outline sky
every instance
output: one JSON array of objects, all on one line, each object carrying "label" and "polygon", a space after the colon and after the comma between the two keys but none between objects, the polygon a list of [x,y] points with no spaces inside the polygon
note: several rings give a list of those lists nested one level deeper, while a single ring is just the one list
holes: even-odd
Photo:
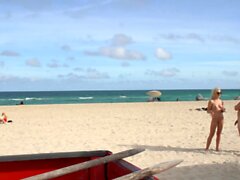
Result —
[{"label": "sky", "polygon": [[41,91],[64,90],[136,90],[159,89],[211,89],[215,87],[226,89],[240,89],[240,20],[240,0],[180,0],[53,0],[43,0],[39,1],[27,0],[0,0],[0,91]]}]

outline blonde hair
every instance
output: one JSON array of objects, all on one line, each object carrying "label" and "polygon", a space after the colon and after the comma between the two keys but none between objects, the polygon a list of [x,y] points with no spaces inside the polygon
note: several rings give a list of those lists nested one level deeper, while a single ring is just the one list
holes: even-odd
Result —
[{"label": "blonde hair", "polygon": [[217,87],[212,90],[212,94],[211,99],[214,99],[216,96],[216,91],[217,93],[220,89],[221,92],[221,89]]}]

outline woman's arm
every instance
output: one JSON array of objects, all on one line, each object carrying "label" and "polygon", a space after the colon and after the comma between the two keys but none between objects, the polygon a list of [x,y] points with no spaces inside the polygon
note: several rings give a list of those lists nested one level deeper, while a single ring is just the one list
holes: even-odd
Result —
[{"label": "woman's arm", "polygon": [[221,111],[223,112],[227,111],[226,110],[224,106],[224,102],[222,100],[222,104]]},{"label": "woman's arm", "polygon": [[240,110],[240,102],[235,106],[235,110],[238,111]]},{"label": "woman's arm", "polygon": [[210,99],[208,102],[207,113],[212,113],[212,103]]}]

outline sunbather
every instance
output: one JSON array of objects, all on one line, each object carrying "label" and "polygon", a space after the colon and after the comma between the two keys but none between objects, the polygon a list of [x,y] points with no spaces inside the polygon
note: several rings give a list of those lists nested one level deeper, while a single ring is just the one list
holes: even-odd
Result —
[{"label": "sunbather", "polygon": [[0,122],[5,123],[3,124],[7,123],[7,117],[5,113],[3,112],[0,118]]}]

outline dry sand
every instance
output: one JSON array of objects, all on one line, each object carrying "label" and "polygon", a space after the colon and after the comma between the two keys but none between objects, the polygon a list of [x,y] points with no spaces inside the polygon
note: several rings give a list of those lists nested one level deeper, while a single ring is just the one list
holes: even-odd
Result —
[{"label": "dry sand", "polygon": [[225,101],[225,106],[227,110],[225,114],[225,122],[220,146],[221,152],[215,152],[215,136],[208,152],[204,150],[211,120],[209,115],[204,111],[199,111],[195,109],[199,108],[206,107],[207,101],[200,102],[172,102],[138,103],[92,104],[60,105],[34,105],[12,106],[0,106],[0,112],[6,112],[9,118],[14,122],[6,124],[0,124],[1,139],[0,154],[3,155],[56,152],[70,151],[101,150],[109,150],[115,153],[121,151],[137,147],[146,148],[145,152],[125,159],[142,168],[148,167],[166,161],[180,159],[185,160],[181,164],[172,169],[157,175],[161,180],[172,179],[209,179],[213,180],[228,179],[240,179],[240,139],[236,128],[233,124],[236,119],[237,114],[234,110],[234,106],[238,101]]}]

